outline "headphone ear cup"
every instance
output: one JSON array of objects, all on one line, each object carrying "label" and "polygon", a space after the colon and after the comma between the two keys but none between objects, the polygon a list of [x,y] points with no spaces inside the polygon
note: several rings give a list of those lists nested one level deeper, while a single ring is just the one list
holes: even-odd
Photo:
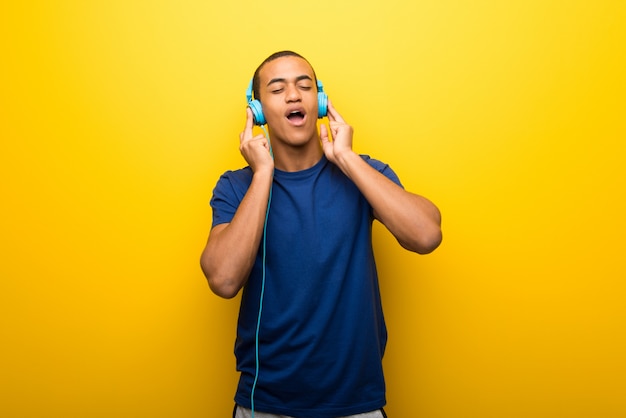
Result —
[{"label": "headphone ear cup", "polygon": [[318,92],[318,118],[322,118],[326,116],[327,116],[327,109],[328,97],[326,93],[322,91]]},{"label": "headphone ear cup", "polygon": [[262,110],[262,106],[259,100],[253,100],[248,103],[248,106],[251,110],[253,114],[255,124],[260,126],[266,124],[266,121]]}]

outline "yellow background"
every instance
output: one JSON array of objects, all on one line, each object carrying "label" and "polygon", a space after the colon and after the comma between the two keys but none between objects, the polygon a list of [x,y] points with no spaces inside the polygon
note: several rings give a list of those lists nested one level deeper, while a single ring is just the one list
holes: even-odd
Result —
[{"label": "yellow background", "polygon": [[245,164],[238,151],[238,134],[244,126],[245,89],[255,67],[269,54],[280,49],[294,49],[310,59],[339,112],[355,127],[355,149],[390,163],[408,189],[433,199],[444,213],[444,243],[434,254],[424,257],[405,252],[380,225],[374,230],[390,339],[385,361],[390,417],[465,418],[626,417],[625,259],[626,101],[626,4],[621,1],[474,0],[281,2],[277,1],[77,1],[3,1],[0,6],[0,197],[0,333],[0,417],[229,417],[237,377],[232,352],[238,300],[222,300],[210,293],[197,261],[210,227],[209,195],[220,173]]}]

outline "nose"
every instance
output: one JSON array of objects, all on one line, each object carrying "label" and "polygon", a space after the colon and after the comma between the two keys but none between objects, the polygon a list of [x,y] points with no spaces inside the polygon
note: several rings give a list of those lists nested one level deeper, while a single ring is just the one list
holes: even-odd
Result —
[{"label": "nose", "polygon": [[301,99],[301,93],[300,91],[295,84],[288,84],[286,88],[286,95],[285,97],[287,102],[291,102],[298,101]]}]

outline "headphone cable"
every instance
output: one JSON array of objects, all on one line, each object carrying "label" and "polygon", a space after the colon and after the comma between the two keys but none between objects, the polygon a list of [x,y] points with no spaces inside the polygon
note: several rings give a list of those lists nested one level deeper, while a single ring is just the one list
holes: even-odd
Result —
[{"label": "headphone cable", "polygon": [[[259,337],[265,289],[266,269],[266,247],[267,227],[272,197],[273,181],[273,177],[270,186],[266,214],[263,228],[262,251],[262,272],[261,291],[260,296],[255,338],[255,360],[256,362],[255,377],[251,391],[250,399],[251,403],[251,418],[255,418],[254,395],[258,380],[260,367],[259,350]],[[264,126],[260,125],[267,138],[269,147],[269,153],[273,159],[273,153],[269,135]]]}]

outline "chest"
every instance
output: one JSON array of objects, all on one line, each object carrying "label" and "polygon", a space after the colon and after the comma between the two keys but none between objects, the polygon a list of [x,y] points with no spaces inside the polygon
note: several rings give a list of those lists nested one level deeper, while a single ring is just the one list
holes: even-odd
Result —
[{"label": "chest", "polygon": [[297,182],[276,180],[273,187],[272,198],[268,220],[268,239],[278,239],[290,241],[297,247],[299,239],[307,239],[316,242],[327,242],[338,237],[349,238],[365,223],[369,223],[371,209],[368,203],[353,183],[343,175],[334,175],[332,173]]}]

